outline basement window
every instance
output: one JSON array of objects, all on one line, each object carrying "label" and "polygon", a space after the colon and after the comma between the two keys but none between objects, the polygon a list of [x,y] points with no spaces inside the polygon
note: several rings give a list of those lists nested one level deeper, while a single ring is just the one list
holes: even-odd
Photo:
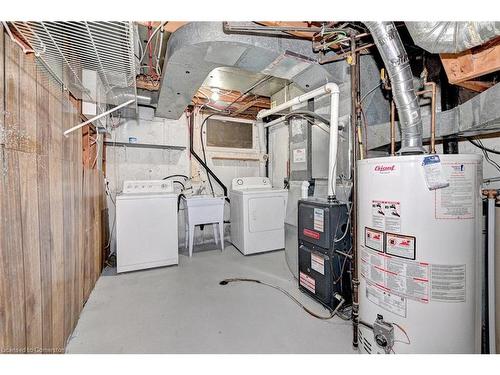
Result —
[{"label": "basement window", "polygon": [[241,149],[253,149],[253,123],[248,122],[214,119],[209,119],[207,122],[206,142],[208,147],[234,148]]}]

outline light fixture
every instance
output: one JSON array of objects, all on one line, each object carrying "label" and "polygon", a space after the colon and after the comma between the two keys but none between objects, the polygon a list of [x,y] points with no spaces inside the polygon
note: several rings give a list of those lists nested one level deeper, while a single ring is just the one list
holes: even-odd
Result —
[{"label": "light fixture", "polygon": [[213,91],[212,95],[211,93],[211,98],[214,102],[215,101],[219,100],[220,96],[218,92],[217,91]]}]

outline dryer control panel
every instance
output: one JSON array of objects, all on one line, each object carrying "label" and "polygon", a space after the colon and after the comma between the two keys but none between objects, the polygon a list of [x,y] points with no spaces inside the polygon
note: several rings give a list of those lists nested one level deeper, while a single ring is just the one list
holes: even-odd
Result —
[{"label": "dryer control panel", "polygon": [[174,193],[173,180],[130,180],[128,181],[124,181],[123,190],[123,194],[154,193]]},{"label": "dryer control panel", "polygon": [[265,188],[272,187],[269,177],[239,177],[241,178],[236,178],[232,180],[232,190],[237,190]]}]

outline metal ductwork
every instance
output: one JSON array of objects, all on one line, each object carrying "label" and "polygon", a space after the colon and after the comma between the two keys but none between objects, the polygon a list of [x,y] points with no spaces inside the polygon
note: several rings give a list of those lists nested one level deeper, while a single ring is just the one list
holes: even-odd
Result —
[{"label": "metal ductwork", "polygon": [[185,25],[172,34],[169,40],[163,68],[163,78],[159,94],[156,116],[178,119],[182,114],[199,88],[214,69],[222,67],[231,67],[247,71],[285,79],[295,83],[299,87],[306,92],[321,86],[328,82],[342,82],[346,80],[346,69],[341,69],[345,62],[336,63],[325,66],[319,65],[311,48],[311,42],[306,40],[292,39],[261,35],[225,33],[222,22],[193,22]]},{"label": "metal ductwork", "polygon": [[373,37],[375,43],[383,60],[390,78],[394,99],[398,112],[400,120],[402,136],[400,154],[412,154],[425,152],[422,146],[422,123],[420,109],[417,96],[416,96],[413,83],[413,76],[407,55],[397,30],[393,22],[365,22]]},{"label": "metal ductwork", "polygon": [[406,25],[415,44],[420,47],[432,53],[458,53],[485,43],[494,38],[500,35],[500,22],[474,22],[470,21],[464,22],[452,22],[442,21],[440,22],[406,22]]}]

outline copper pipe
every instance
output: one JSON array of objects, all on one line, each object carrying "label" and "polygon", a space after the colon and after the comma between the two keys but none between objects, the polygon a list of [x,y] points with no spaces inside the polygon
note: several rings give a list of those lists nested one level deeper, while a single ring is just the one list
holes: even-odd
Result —
[{"label": "copper pipe", "polygon": [[499,192],[499,190],[493,189],[484,189],[483,188],[482,193],[486,198],[491,199],[497,199]]},{"label": "copper pipe", "polygon": [[434,82],[429,82],[425,84],[431,87],[432,96],[431,99],[431,131],[430,150],[431,154],[435,154],[436,152],[435,148],[436,126],[436,83]]},{"label": "copper pipe", "polygon": [[391,102],[391,107],[390,126],[391,148],[391,156],[394,156],[395,154],[395,107],[393,99]]},{"label": "copper pipe", "polygon": [[436,154],[435,148],[436,128],[436,88],[437,86],[435,82],[425,82],[423,86],[428,86],[431,88],[429,89],[422,90],[415,93],[419,96],[426,94],[431,94],[431,114],[430,147],[430,154]]},{"label": "copper pipe", "polygon": [[351,77],[351,128],[352,150],[352,163],[351,168],[352,188],[351,213],[352,247],[352,260],[351,264],[352,284],[352,307],[353,337],[352,344],[354,348],[358,348],[359,344],[358,332],[359,326],[359,282],[358,257],[357,220],[357,177],[356,164],[359,153],[358,143],[356,138],[358,115],[359,88],[358,84],[359,70],[359,55],[355,51],[355,38],[351,35],[351,48],[354,52],[350,67]]}]

